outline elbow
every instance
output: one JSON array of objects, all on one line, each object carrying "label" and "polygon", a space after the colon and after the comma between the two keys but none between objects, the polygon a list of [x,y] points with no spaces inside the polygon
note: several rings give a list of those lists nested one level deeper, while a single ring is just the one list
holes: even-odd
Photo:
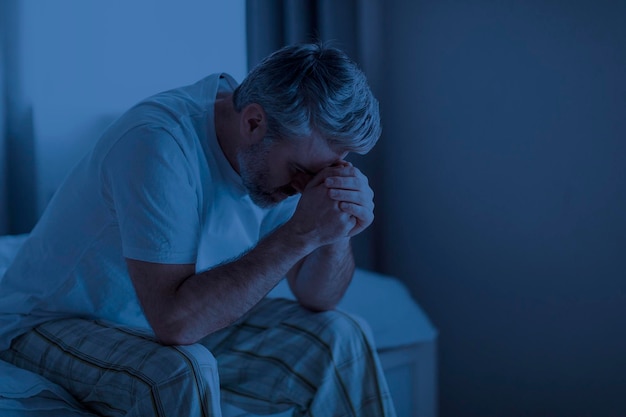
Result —
[{"label": "elbow", "polygon": [[[160,314],[156,317],[153,316],[149,322],[157,340],[160,344],[169,346],[180,345],[190,345],[199,341],[201,337],[189,324],[189,322],[181,317],[177,318],[176,314]],[[169,317],[165,319],[164,317]]]},{"label": "elbow", "polygon": [[332,292],[320,293],[316,291],[294,291],[292,288],[292,292],[300,305],[304,308],[313,312],[321,312],[335,310],[344,296],[345,290]]},{"label": "elbow", "polygon": [[157,340],[160,344],[168,346],[183,345],[190,345],[195,343],[200,339],[193,336],[187,324],[180,316],[171,311],[161,311],[146,314],[149,323]]}]

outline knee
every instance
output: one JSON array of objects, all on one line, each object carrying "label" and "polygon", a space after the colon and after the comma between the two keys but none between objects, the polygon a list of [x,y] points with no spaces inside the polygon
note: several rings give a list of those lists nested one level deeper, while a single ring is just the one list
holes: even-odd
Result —
[{"label": "knee", "polygon": [[137,370],[156,386],[170,383],[174,380],[178,381],[184,386],[193,386],[201,381],[204,383],[210,383],[210,380],[218,378],[218,372],[216,360],[209,350],[199,344],[183,346],[164,346],[155,344],[154,350],[146,353]]},{"label": "knee", "polygon": [[142,382],[132,405],[133,415],[145,415],[155,403],[159,409],[165,410],[164,415],[169,416],[191,416],[202,415],[201,410],[210,404],[215,404],[219,393],[219,381],[217,363],[213,355],[203,345],[195,344],[186,346],[160,346],[137,367],[137,372],[141,374],[140,378]]}]

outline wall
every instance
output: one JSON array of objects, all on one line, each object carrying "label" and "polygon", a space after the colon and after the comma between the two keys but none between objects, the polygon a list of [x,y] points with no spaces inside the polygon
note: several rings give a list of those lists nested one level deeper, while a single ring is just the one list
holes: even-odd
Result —
[{"label": "wall", "polygon": [[[32,109],[35,170],[33,183],[36,188],[36,218],[67,171],[97,138],[98,133],[119,114],[140,99],[163,90],[191,83],[213,72],[228,72],[240,81],[246,75],[245,5],[243,0],[224,2],[216,0],[185,0],[174,2],[163,0],[108,1],[58,0],[53,1],[21,0],[15,16],[19,24],[15,30],[18,73],[14,74],[20,110],[22,116]],[[22,229],[36,219],[21,219]],[[29,181],[24,173],[19,181]]]},{"label": "wall", "polygon": [[384,189],[379,190],[378,221],[383,223],[381,270],[404,278],[440,331],[441,416],[626,416],[626,192],[626,1],[519,1],[389,0],[386,9],[387,94],[383,97],[385,149]]}]

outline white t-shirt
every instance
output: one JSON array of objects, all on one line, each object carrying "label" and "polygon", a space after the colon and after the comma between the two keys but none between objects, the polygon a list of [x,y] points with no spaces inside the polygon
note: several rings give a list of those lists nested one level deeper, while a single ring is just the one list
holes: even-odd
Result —
[{"label": "white t-shirt", "polygon": [[129,110],[107,129],[92,151],[83,158],[60,187],[37,225],[0,282],[0,350],[6,349],[14,337],[45,321],[65,317],[100,318],[128,326],[151,330],[142,311],[128,273],[124,258],[163,263],[195,263],[197,271],[205,270],[239,255],[256,244],[260,238],[290,218],[298,201],[297,195],[270,209],[260,208],[252,202],[241,180],[224,155],[216,138],[214,122],[214,102],[218,90],[232,91],[237,84],[228,74],[213,74],[189,86],[160,93],[141,102]]}]

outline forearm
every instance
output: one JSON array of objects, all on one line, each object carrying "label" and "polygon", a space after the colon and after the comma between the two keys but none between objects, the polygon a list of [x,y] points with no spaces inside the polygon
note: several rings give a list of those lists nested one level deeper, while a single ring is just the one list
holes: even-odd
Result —
[{"label": "forearm", "polygon": [[145,314],[159,339],[164,343],[177,344],[193,343],[209,334],[229,325],[246,313],[268,293],[283,277],[288,276],[291,288],[301,304],[313,310],[326,310],[334,308],[341,299],[352,278],[354,265],[349,239],[367,227],[373,219],[373,194],[364,176],[350,164],[323,169],[307,186],[291,219],[261,241],[252,249],[237,259],[196,275],[194,264],[179,265],[157,264],[127,259],[129,272]]},{"label": "forearm", "polygon": [[252,249],[237,259],[223,264],[211,269],[188,277],[176,288],[159,319],[160,331],[154,330],[164,343],[181,344],[193,343],[205,336],[229,325],[246,313],[266,295],[286,274],[295,264],[312,250],[304,241],[281,227],[260,242]]},{"label": "forearm", "polygon": [[328,245],[321,246],[302,261],[288,274],[289,283],[292,290],[301,304],[313,310],[327,310],[335,308],[343,296],[353,277],[355,266],[351,248],[350,238],[356,235],[369,226],[373,220],[373,192],[369,186],[367,178],[356,168],[350,163],[343,161],[322,171],[313,179],[309,185],[321,184],[325,189],[326,196],[334,202],[334,207],[342,213],[346,222],[350,224],[352,228],[339,239]]},{"label": "forearm", "polygon": [[349,237],[335,243],[320,247],[305,258],[290,272],[288,277],[290,286],[300,304],[312,310],[321,311],[334,309],[342,298],[353,277],[355,265]]}]

